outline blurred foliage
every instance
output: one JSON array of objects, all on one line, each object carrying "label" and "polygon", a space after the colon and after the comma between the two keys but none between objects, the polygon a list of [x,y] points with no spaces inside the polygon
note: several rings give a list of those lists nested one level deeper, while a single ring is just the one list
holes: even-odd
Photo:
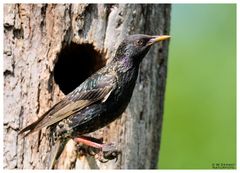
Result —
[{"label": "blurred foliage", "polygon": [[236,164],[236,4],[198,4],[194,5],[180,4],[175,4],[172,6],[171,23],[171,36],[168,65],[168,72],[163,123],[162,139],[158,167],[161,169],[211,169],[213,163]]}]

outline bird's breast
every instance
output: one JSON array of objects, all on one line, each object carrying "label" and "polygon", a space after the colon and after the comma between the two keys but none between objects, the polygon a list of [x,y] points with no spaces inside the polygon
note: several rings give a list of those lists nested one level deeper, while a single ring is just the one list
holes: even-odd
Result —
[{"label": "bird's breast", "polygon": [[68,122],[69,120],[68,126],[72,129],[73,133],[79,135],[92,132],[101,128],[112,122],[122,114],[126,108],[131,98],[137,77],[137,71],[134,71],[130,72],[130,71],[123,74],[116,74],[118,75],[118,79],[116,87],[111,93],[110,95],[105,102],[103,102],[99,101],[81,110],[81,111],[70,117],[69,116]]}]

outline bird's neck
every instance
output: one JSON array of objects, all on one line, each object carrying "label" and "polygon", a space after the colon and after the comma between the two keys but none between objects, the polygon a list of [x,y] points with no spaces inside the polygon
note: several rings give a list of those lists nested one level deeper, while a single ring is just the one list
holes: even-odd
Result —
[{"label": "bird's neck", "polygon": [[119,70],[117,71],[124,73],[128,71],[130,71],[136,68],[138,68],[138,64],[137,64],[130,60],[132,59],[128,58],[124,57],[126,58],[122,58],[120,59],[115,63],[119,64],[117,65]]}]

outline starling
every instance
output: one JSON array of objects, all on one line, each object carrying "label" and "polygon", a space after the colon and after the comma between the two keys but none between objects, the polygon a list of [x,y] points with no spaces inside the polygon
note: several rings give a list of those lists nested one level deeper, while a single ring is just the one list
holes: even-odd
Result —
[{"label": "starling", "polygon": [[107,148],[104,144],[94,142],[88,139],[83,137],[86,134],[97,130],[105,126],[113,121],[121,115],[127,106],[131,98],[138,74],[139,66],[140,63],[153,44],[169,38],[171,37],[167,35],[157,36],[152,36],[140,34],[128,36],[119,46],[114,57],[112,59],[107,65],[99,70],[88,78],[74,90],[63,98],[61,101],[56,104],[36,121],[22,129],[19,133],[21,134],[25,132],[25,136],[29,134],[37,131],[45,127],[53,127],[56,147],[56,150],[52,157],[56,159],[60,152],[59,148],[63,148],[68,139],[73,139],[78,142],[103,150]]}]

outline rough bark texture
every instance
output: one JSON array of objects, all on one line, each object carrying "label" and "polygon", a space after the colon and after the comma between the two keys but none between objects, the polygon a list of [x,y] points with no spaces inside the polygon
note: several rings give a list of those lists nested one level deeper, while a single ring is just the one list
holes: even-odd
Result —
[{"label": "rough bark texture", "polygon": [[[34,121],[52,106],[65,96],[54,79],[54,69],[63,48],[75,44],[79,45],[88,43],[97,57],[87,73],[92,73],[102,66],[96,63],[104,63],[113,56],[118,45],[127,34],[142,33],[153,35],[169,33],[170,5],[150,5],[124,4],[118,5],[88,4],[4,4],[4,10],[4,168],[9,169],[15,168],[20,169],[44,169],[48,167],[50,147],[48,137],[48,129],[44,129],[25,138],[19,138],[18,133],[19,129]],[[104,128],[91,134],[98,137],[103,137],[104,142],[115,142],[122,152],[117,162],[100,163],[91,157],[78,156],[75,143],[71,141],[67,144],[58,164],[58,168],[90,168],[101,169],[156,168],[159,152],[163,110],[163,105],[167,67],[168,42],[166,42],[154,46],[142,62],[136,86],[130,104],[122,117]],[[79,70],[86,64],[79,64]]]}]

